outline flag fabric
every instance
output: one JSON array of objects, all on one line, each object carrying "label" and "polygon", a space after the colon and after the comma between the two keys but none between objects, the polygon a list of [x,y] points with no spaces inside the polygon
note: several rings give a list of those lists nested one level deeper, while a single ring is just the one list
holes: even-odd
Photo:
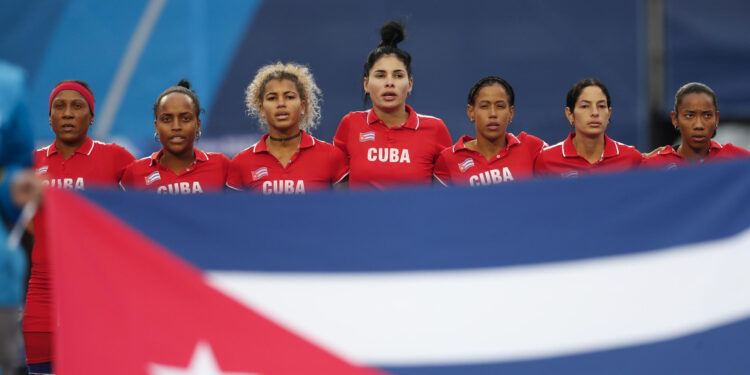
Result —
[{"label": "flag fabric", "polygon": [[149,185],[161,179],[159,171],[155,171],[145,177],[145,184],[148,185]]},{"label": "flag fabric", "polygon": [[375,133],[374,131],[371,131],[367,132],[361,132],[359,138],[359,142],[375,141]]},{"label": "flag fabric", "polygon": [[94,373],[103,367],[117,374],[417,374],[742,373],[750,371],[750,235],[750,162],[736,162],[657,171],[646,171],[568,179],[536,180],[477,188],[430,189],[384,192],[337,192],[295,196],[224,195],[172,196],[87,190],[85,197],[62,191],[49,191],[47,205],[60,324],[56,336],[57,374]]},{"label": "flag fabric", "polygon": [[472,158],[467,158],[467,159],[460,163],[458,163],[458,166],[461,173],[463,173],[467,170],[472,167],[474,167],[474,163]]},{"label": "flag fabric", "polygon": [[264,177],[268,176],[268,172],[267,167],[261,167],[256,170],[251,172],[252,177],[253,181],[256,181],[263,177]]}]

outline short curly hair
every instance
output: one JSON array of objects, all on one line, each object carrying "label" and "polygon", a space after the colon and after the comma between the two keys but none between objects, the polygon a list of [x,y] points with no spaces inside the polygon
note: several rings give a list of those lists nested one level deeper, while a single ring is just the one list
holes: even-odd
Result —
[{"label": "short curly hair", "polygon": [[308,133],[317,126],[321,117],[320,105],[322,92],[317,85],[309,68],[300,64],[278,62],[261,67],[250,84],[246,88],[245,104],[249,115],[258,119],[263,129],[268,131],[268,124],[266,120],[261,114],[261,106],[267,83],[273,80],[288,80],[294,83],[300,95],[300,99],[305,102],[304,113],[301,117],[299,127]]}]

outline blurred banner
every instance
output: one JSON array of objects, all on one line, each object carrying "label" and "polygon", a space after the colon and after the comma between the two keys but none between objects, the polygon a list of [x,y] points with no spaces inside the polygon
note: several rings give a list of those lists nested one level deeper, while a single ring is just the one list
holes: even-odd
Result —
[{"label": "blurred banner", "polygon": [[481,188],[430,189],[383,192],[349,192],[286,196],[266,196],[241,194],[172,196],[86,190],[83,196],[50,190],[47,203],[59,315],[57,346],[59,375],[91,373],[106,367],[112,374],[338,374],[361,373],[425,374],[738,373],[750,371],[750,231],[750,161],[659,171],[645,171],[563,180],[538,180]]}]

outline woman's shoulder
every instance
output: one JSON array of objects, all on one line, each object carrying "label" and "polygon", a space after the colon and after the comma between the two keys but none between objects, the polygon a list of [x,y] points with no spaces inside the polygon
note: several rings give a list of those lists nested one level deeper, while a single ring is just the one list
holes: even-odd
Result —
[{"label": "woman's shoulder", "polygon": [[435,116],[418,113],[416,113],[417,120],[418,122],[417,127],[420,128],[424,127],[425,128],[447,128],[444,122],[441,118]]},{"label": "woman's shoulder", "polygon": [[353,121],[359,121],[366,120],[370,112],[370,110],[363,110],[361,111],[352,111],[343,116],[341,123]]}]

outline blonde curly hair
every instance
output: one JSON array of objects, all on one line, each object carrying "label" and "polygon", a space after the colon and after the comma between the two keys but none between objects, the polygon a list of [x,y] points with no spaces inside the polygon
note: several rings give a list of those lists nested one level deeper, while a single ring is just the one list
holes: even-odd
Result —
[{"label": "blonde curly hair", "polygon": [[260,68],[252,81],[245,90],[246,97],[245,102],[248,114],[258,119],[263,129],[268,130],[267,120],[261,114],[261,106],[267,83],[272,80],[288,80],[296,85],[301,100],[305,102],[304,112],[301,116],[299,127],[308,133],[317,126],[321,117],[320,107],[321,91],[318,87],[309,68],[301,64],[276,62]]}]

